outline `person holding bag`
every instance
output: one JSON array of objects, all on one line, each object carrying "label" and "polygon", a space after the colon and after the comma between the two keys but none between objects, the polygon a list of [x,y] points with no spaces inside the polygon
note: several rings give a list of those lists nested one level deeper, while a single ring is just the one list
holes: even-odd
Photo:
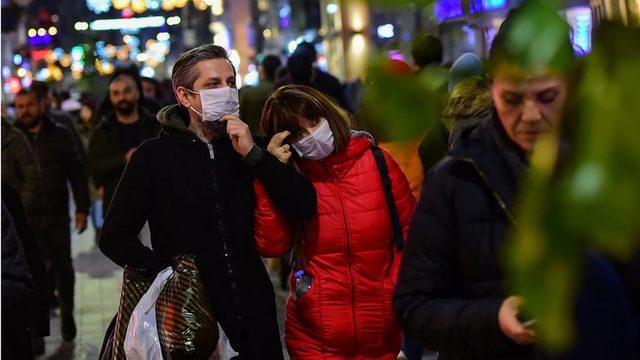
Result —
[{"label": "person holding bag", "polygon": [[[173,66],[172,78],[177,104],[163,108],[157,115],[162,128],[159,137],[146,141],[133,152],[117,188],[105,220],[99,243],[103,253],[119,265],[134,268],[151,279],[181,255],[194,255],[194,265],[213,313],[240,359],[283,359],[276,314],[275,295],[266,270],[255,248],[253,227],[255,203],[253,185],[255,179],[259,179],[281,213],[290,221],[306,221],[314,216],[316,209],[315,192],[310,182],[258,146],[260,140],[252,138],[248,126],[238,118],[238,96],[235,71],[224,48],[210,43],[185,52]],[[150,228],[152,249],[144,246],[137,236],[147,220]],[[213,331],[210,338],[215,341]]]},{"label": "person holding bag", "polygon": [[254,182],[257,201],[255,226],[257,250],[264,257],[280,257],[292,249],[294,262],[285,321],[285,337],[288,350],[293,359],[395,359],[401,347],[401,332],[391,306],[403,244],[416,203],[406,178],[397,164],[385,150],[381,150],[367,133],[352,131],[347,113],[318,91],[306,86],[291,85],[280,88],[266,103],[262,119],[265,132],[272,139],[268,149],[282,161],[293,166],[311,181],[317,193],[317,215],[308,221],[289,221],[282,216],[259,181]]}]

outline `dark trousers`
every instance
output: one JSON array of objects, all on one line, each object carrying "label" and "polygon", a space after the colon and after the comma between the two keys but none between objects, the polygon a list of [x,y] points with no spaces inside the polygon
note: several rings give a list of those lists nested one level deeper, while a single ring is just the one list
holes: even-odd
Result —
[{"label": "dark trousers", "polygon": [[40,228],[37,232],[38,237],[47,265],[47,271],[50,279],[54,279],[55,288],[58,292],[62,316],[70,316],[73,314],[74,302],[74,295],[75,275],[72,262],[71,251],[71,236],[69,224],[49,224]]}]

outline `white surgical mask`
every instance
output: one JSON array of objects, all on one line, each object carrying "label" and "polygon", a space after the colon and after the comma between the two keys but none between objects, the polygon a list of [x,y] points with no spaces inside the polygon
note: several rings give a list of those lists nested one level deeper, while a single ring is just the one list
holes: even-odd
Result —
[{"label": "white surgical mask", "polygon": [[313,160],[322,160],[331,154],[334,149],[334,140],[332,131],[327,120],[323,118],[321,125],[308,136],[291,145],[301,157]]},{"label": "white surgical mask", "polygon": [[230,115],[239,116],[239,109],[238,90],[227,86],[227,87],[212,89],[203,89],[198,92],[188,89],[186,90],[195,94],[199,94],[202,108],[202,113],[189,106],[189,108],[201,116],[203,121],[217,121],[225,115]]}]

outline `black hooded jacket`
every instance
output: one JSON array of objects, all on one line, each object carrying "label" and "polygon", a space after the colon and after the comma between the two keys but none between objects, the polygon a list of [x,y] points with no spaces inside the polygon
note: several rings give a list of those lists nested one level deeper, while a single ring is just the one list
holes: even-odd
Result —
[{"label": "black hooded jacket", "polygon": [[500,269],[499,254],[507,231],[512,224],[511,208],[518,179],[526,165],[512,142],[508,140],[498,119],[494,116],[474,128],[466,129],[445,158],[433,167],[427,175],[408,240],[394,300],[394,308],[407,334],[413,341],[438,352],[441,359],[527,359],[533,356],[532,349],[516,345],[502,333],[498,324],[498,311],[507,294],[504,287],[504,277]]},{"label": "black hooded jacket", "polygon": [[[282,350],[277,323],[274,291],[262,261],[255,248],[253,223],[255,203],[253,185],[254,179],[259,179],[284,216],[293,221],[303,221],[313,216],[316,210],[316,197],[314,188],[308,180],[256,146],[244,159],[235,152],[227,135],[207,145],[189,131],[176,105],[162,109],[157,116],[163,126],[159,137],[148,140],[139,147],[128,164],[115,193],[101,233],[100,248],[108,257],[121,266],[130,265],[145,269],[152,275],[168,265],[174,256],[182,254],[195,254],[198,269],[216,317],[241,359],[283,359]],[[145,222],[149,222],[153,251],[139,241],[138,234]]]}]

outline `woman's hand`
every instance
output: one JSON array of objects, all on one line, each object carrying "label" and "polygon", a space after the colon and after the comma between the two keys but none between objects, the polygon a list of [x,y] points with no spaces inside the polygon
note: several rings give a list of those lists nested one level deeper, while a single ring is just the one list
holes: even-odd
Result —
[{"label": "woman's hand", "polygon": [[290,131],[284,131],[274,135],[271,140],[267,147],[267,151],[277,157],[280,162],[286,164],[290,161],[292,154],[290,145],[286,144],[282,145],[283,141],[290,135]]},{"label": "woman's hand", "polygon": [[514,296],[510,296],[503,302],[499,310],[498,319],[500,329],[508,338],[521,345],[529,345],[536,342],[536,336],[533,330],[530,329],[525,326],[518,320],[517,315],[519,311],[519,307],[522,301],[522,298]]}]

